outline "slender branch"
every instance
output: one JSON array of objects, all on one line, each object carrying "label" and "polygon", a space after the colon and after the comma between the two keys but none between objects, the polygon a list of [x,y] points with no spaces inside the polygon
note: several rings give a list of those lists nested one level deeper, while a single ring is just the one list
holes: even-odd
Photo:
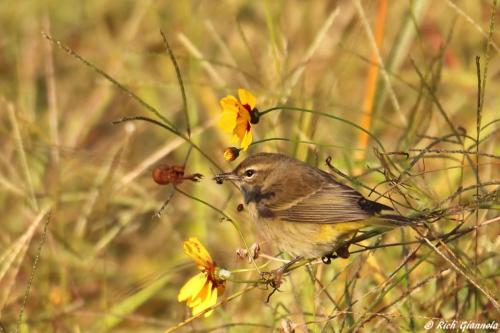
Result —
[{"label": "slender branch", "polygon": [[118,124],[129,121],[135,121],[139,120],[149,122],[159,126],[163,128],[181,138],[191,145],[195,149],[203,156],[215,166],[218,170],[222,170],[218,164],[206,153],[196,144],[188,137],[175,129],[168,126],[154,119],[142,116],[133,116],[131,117],[124,117],[118,120],[112,122],[112,124]]},{"label": "slender branch", "polygon": [[379,145],[381,149],[385,152],[385,150],[382,144],[378,138],[372,134],[372,133],[358,125],[350,121],[337,116],[332,115],[327,113],[308,109],[301,108],[288,106],[277,106],[265,110],[260,112],[260,116],[264,116],[266,114],[277,110],[301,112],[314,114],[322,116],[340,121],[350,125],[356,128],[361,131],[365,132],[368,135]]},{"label": "slender branch", "polygon": [[23,318],[24,310],[28,300],[33,282],[35,274],[37,270],[39,261],[41,256],[41,252],[46,240],[47,236],[48,224],[50,223],[51,215],[51,211],[47,215],[46,220],[39,245],[38,246],[34,260],[33,259],[32,269],[26,289],[24,294],[23,299],[16,326],[15,333],[17,333],[20,329]]},{"label": "slender branch", "polygon": [[187,325],[197,319],[201,317],[206,313],[211,311],[218,307],[219,307],[227,303],[256,288],[258,285],[251,285],[239,291],[225,299],[222,300],[216,304],[207,308],[196,315],[192,316],[185,320],[165,330],[164,333],[170,333],[174,331]]},{"label": "slender branch", "polygon": [[[482,156],[489,157],[495,159],[500,159],[500,156],[498,155],[486,153],[480,153],[476,151],[471,151],[456,149],[426,149],[412,148],[414,149],[409,149],[409,151],[416,152],[433,153],[438,154],[442,153],[455,154],[468,154]],[[397,152],[393,152],[389,153],[386,154],[397,153],[399,152]]]},{"label": "slender branch", "polygon": [[244,246],[248,249],[249,247],[242,232],[234,220],[228,215],[224,212],[218,208],[207,202],[199,198],[193,196],[181,190],[177,187],[174,187],[176,192],[178,192],[183,195],[187,197],[203,204],[209,207],[223,216],[227,221],[231,223],[238,233],[242,241]]},{"label": "slender branch", "polygon": [[[448,116],[441,103],[434,93],[423,75],[413,59],[410,57],[411,64],[412,64],[422,83],[428,92],[432,99],[434,103],[452,132],[459,142],[460,145],[463,145],[463,141],[459,132],[455,127],[451,120]],[[472,160],[469,155],[465,155],[469,164],[473,166]],[[476,171],[473,167],[473,170],[476,174]]]}]

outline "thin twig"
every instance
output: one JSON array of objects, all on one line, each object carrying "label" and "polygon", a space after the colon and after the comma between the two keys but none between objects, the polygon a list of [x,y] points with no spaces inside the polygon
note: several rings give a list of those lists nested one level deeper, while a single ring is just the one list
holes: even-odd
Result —
[{"label": "thin twig", "polygon": [[51,216],[50,211],[47,215],[46,220],[42,234],[42,236],[35,255],[32,266],[32,270],[28,282],[27,287],[24,294],[23,299],[16,326],[15,333],[19,331],[22,321],[24,312],[30,293],[34,278],[36,272],[38,267],[38,264],[43,246],[45,243],[47,235],[48,226]]},{"label": "thin twig", "polygon": [[[453,134],[457,139],[460,145],[463,145],[463,141],[461,135],[448,116],[441,103],[434,93],[432,89],[427,82],[424,77],[414,60],[410,57],[411,64],[412,64],[422,83],[428,92],[437,108],[441,114],[443,118],[449,127]],[[474,165],[470,156],[466,155],[468,163],[472,166]],[[473,169],[475,173],[475,169],[473,168]]]},{"label": "thin twig", "polygon": [[170,333],[174,331],[187,325],[193,321],[201,317],[206,313],[229,302],[254,289],[258,286],[256,285],[251,285],[222,300],[216,304],[205,309],[196,315],[192,316],[185,320],[165,330],[164,333]]}]

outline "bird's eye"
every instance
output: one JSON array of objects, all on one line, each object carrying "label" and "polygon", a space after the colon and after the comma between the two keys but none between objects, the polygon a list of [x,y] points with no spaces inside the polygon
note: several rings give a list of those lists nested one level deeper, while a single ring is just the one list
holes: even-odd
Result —
[{"label": "bird's eye", "polygon": [[255,171],[253,169],[250,169],[246,170],[244,174],[246,178],[247,177],[249,178],[252,177],[255,173]]}]

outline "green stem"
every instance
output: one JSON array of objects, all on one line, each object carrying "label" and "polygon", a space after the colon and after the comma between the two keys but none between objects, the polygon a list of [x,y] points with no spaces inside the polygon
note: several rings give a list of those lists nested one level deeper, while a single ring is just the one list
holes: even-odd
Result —
[{"label": "green stem", "polygon": [[263,264],[259,266],[257,266],[253,268],[247,268],[230,270],[232,274],[233,273],[237,274],[241,273],[245,273],[255,271],[259,271],[267,266],[272,262],[270,261],[268,261]]},{"label": "green stem", "polygon": [[177,187],[174,187],[176,191],[187,197],[203,204],[209,207],[214,210],[220,214],[228,221],[232,224],[238,233],[246,249],[250,249],[239,227],[236,223],[233,218],[232,218],[221,210],[209,203],[201,199],[191,195],[181,190]]},{"label": "green stem", "polygon": [[329,144],[318,143],[313,141],[299,140],[294,140],[286,138],[280,137],[271,137],[273,138],[268,138],[260,140],[256,140],[249,145],[255,145],[266,142],[273,141],[284,141],[293,143],[304,144],[308,144],[323,147],[332,147],[341,149],[354,150],[363,150],[365,149],[357,148],[345,147],[345,146]]},{"label": "green stem", "polygon": [[175,129],[161,122],[148,117],[140,116],[134,116],[132,117],[125,117],[118,120],[111,122],[114,124],[119,124],[123,122],[140,120],[152,123],[161,127],[181,138],[184,140],[200,153],[203,156],[215,166],[218,170],[222,170],[222,168],[207,154],[187,136],[181,133]]},{"label": "green stem", "polygon": [[145,108],[150,112],[154,114],[164,122],[170,126],[175,127],[173,123],[152,106],[146,102],[126,87],[111,76],[81,56],[63,43],[42,31],[42,35],[51,42],[71,56],[75,58],[81,62],[88,67],[92,69],[100,75],[102,76],[113,84]]},{"label": "green stem", "polygon": [[262,284],[265,282],[262,280],[248,280],[240,279],[228,278],[225,280],[235,283],[246,283],[255,285],[256,284]]},{"label": "green stem", "polygon": [[333,119],[343,122],[352,126],[363,132],[364,132],[368,135],[379,145],[383,152],[386,152],[382,144],[372,133],[358,125],[350,121],[337,116],[332,115],[327,113],[308,109],[294,107],[286,106],[277,106],[265,110],[260,112],[260,116],[264,116],[264,115],[273,111],[279,110],[288,111],[302,112],[314,114]]},{"label": "green stem", "polygon": [[190,122],[187,104],[187,99],[184,85],[180,69],[175,56],[172,51],[166,37],[164,33],[160,29],[160,33],[163,39],[166,50],[170,58],[175,70],[178,82],[180,87],[183,104],[183,109],[185,117],[187,134],[190,139],[191,133]]}]

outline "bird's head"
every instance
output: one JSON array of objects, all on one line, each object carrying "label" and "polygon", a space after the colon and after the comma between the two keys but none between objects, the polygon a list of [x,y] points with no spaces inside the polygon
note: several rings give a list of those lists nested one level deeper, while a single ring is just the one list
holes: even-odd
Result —
[{"label": "bird's head", "polygon": [[267,153],[258,153],[247,158],[243,161],[231,172],[217,174],[213,179],[220,183],[225,180],[232,181],[243,191],[250,192],[256,188],[262,188],[266,186],[266,181],[274,172],[278,172],[279,168],[283,162],[290,158],[283,154]]}]

